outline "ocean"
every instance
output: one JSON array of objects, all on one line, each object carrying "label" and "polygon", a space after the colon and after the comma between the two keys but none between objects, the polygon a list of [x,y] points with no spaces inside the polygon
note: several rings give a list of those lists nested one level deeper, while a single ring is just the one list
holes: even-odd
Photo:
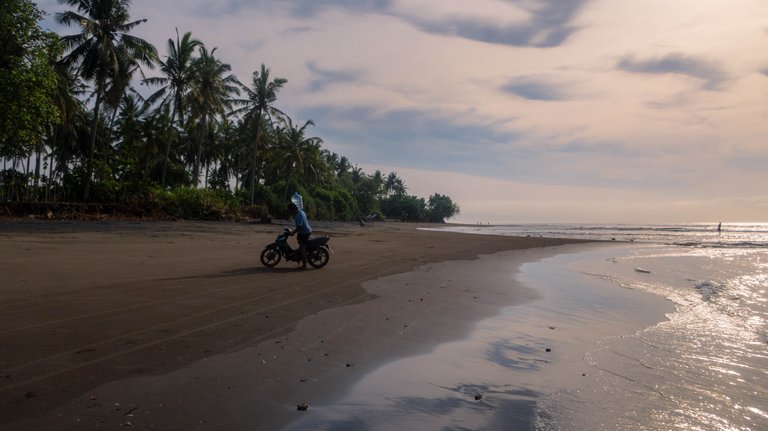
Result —
[{"label": "ocean", "polygon": [[565,387],[536,401],[535,430],[768,430],[768,224],[747,224],[723,224],[720,233],[714,224],[686,224],[643,226],[616,225],[523,225],[446,228],[455,231],[500,235],[560,237],[635,242],[631,246],[612,248],[569,259],[565,266],[567,270],[608,281],[618,288],[639,290],[662,296],[674,305],[674,311],[666,314],[666,319],[633,333],[598,339],[583,356],[589,368],[590,383],[576,388]]},{"label": "ocean", "polygon": [[[437,229],[476,234],[575,238],[607,241],[586,246],[566,247],[560,255],[525,264],[500,277],[511,277],[537,292],[541,298],[530,303],[506,307],[500,315],[479,322],[467,338],[442,344],[429,353],[401,359],[379,368],[357,383],[342,400],[318,408],[313,415],[292,424],[285,430],[534,430],[538,431],[693,430],[768,431],[768,224],[723,224],[720,232],[711,224],[636,226],[620,225],[530,224],[485,226],[442,226]],[[480,257],[473,268],[485,268],[483,261],[506,258],[502,255]]]},{"label": "ocean", "polygon": [[768,248],[768,223],[734,223],[730,224],[694,223],[689,224],[626,225],[616,224],[519,224],[497,225],[448,225],[434,229],[458,232],[495,235],[585,239],[590,240],[609,240],[664,244],[694,247],[715,248]]}]

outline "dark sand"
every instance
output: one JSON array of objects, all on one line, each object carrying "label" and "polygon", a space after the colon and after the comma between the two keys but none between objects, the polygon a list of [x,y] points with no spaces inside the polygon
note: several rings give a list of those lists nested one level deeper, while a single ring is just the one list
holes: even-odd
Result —
[{"label": "dark sand", "polygon": [[[505,250],[519,250],[519,263],[557,253],[555,246],[578,241],[482,236],[416,230],[427,225],[383,223],[368,227],[315,223],[316,234],[329,234],[334,253],[328,266],[321,270],[298,271],[286,261],[271,270],[258,264],[259,251],[279,233],[283,226],[224,223],[40,222],[0,222],[0,428],[7,430],[90,429],[189,429],[274,430],[296,418],[296,404],[328,401],[341,395],[353,382],[384,363],[464,335],[477,320],[495,314],[501,307],[533,299],[536,293],[516,284],[483,283],[484,273],[430,271],[429,263],[463,261]],[[368,290],[362,285],[368,281],[421,268],[420,276],[392,277]]]}]

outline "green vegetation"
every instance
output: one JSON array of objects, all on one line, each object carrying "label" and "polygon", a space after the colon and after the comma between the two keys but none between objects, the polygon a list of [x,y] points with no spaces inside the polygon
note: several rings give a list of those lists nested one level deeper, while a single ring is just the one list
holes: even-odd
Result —
[{"label": "green vegetation", "polygon": [[53,99],[53,94],[56,82],[53,64],[60,52],[58,37],[54,34],[41,31],[37,24],[42,17],[42,12],[32,2],[25,0],[9,0],[4,2],[0,12],[0,64],[0,143],[0,157],[6,158],[23,157],[34,151],[44,138],[46,127],[59,121],[58,112]]},{"label": "green vegetation", "polygon": [[[346,158],[322,148],[323,139],[312,135],[313,120],[297,123],[277,107],[278,95],[289,81],[275,76],[263,63],[252,75],[251,85],[242,85],[226,62],[189,32],[170,38],[163,56],[150,43],[130,33],[146,20],[131,20],[129,13],[130,0],[60,0],[73,9],[55,15],[58,22],[76,28],[76,33],[60,37],[39,29],[42,12],[29,0],[10,0],[0,13],[2,28],[11,30],[0,37],[0,202],[33,207],[41,203],[119,209],[144,216],[201,219],[229,219],[244,216],[265,220],[287,216],[285,205],[294,191],[301,193],[311,218],[325,220],[389,219],[442,222],[460,211],[448,196],[435,194],[426,199],[407,194],[407,187],[395,172],[366,174]],[[136,82],[152,90],[145,99],[133,86]],[[155,76],[139,80],[152,68]]]}]

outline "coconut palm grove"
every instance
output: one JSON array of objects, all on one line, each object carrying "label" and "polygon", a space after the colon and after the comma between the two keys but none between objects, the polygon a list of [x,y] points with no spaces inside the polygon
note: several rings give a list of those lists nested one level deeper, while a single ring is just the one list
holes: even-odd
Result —
[{"label": "coconut palm grove", "polygon": [[263,64],[242,82],[218,53],[189,32],[170,29],[167,45],[161,49],[130,33],[146,20],[130,17],[130,0],[61,0],[63,11],[55,15],[55,20],[73,31],[63,36],[41,29],[42,12],[31,0],[4,0],[0,13],[0,189],[0,215],[97,211],[147,218],[231,219],[246,217],[264,220],[287,215],[286,205],[294,192],[299,192],[312,219],[354,221],[369,217],[440,222],[458,213],[458,207],[448,196],[435,194],[426,199],[408,194],[406,185],[396,172],[367,174],[345,157],[322,148],[323,140],[312,133],[313,121],[297,122],[279,108],[280,90],[290,83]]}]

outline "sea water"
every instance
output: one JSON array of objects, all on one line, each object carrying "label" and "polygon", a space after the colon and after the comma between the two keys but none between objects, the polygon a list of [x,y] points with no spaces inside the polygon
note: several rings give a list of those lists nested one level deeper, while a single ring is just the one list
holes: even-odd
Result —
[{"label": "sea water", "polygon": [[667,319],[636,332],[598,339],[586,352],[584,359],[589,368],[589,378],[572,387],[565,387],[537,400],[535,430],[768,430],[768,224],[724,224],[720,233],[713,224],[646,226],[521,225],[483,229],[472,227],[473,233],[556,236],[573,238],[631,240],[639,242],[630,247],[606,248],[602,253],[567,263],[570,270],[612,283],[618,288],[646,291],[662,296],[674,304],[674,312],[667,314]]},{"label": "sea water", "polygon": [[356,384],[343,400],[311,410],[312,414],[286,428],[290,430],[577,430],[768,430],[768,225],[723,225],[721,233],[712,225],[623,226],[529,225],[448,228],[470,233],[617,240],[602,247],[590,247],[521,266],[519,273],[511,275],[543,295],[540,301],[505,308],[503,314],[480,322],[467,339],[443,344],[427,354],[404,358],[381,367]]},{"label": "sea water", "polygon": [[733,223],[729,224],[695,223],[687,224],[626,225],[590,224],[520,224],[498,225],[458,225],[441,227],[434,229],[458,232],[495,235],[582,239],[591,240],[609,240],[651,243],[661,243],[697,247],[720,248],[742,248],[746,247],[761,248],[768,247],[768,223]]}]

